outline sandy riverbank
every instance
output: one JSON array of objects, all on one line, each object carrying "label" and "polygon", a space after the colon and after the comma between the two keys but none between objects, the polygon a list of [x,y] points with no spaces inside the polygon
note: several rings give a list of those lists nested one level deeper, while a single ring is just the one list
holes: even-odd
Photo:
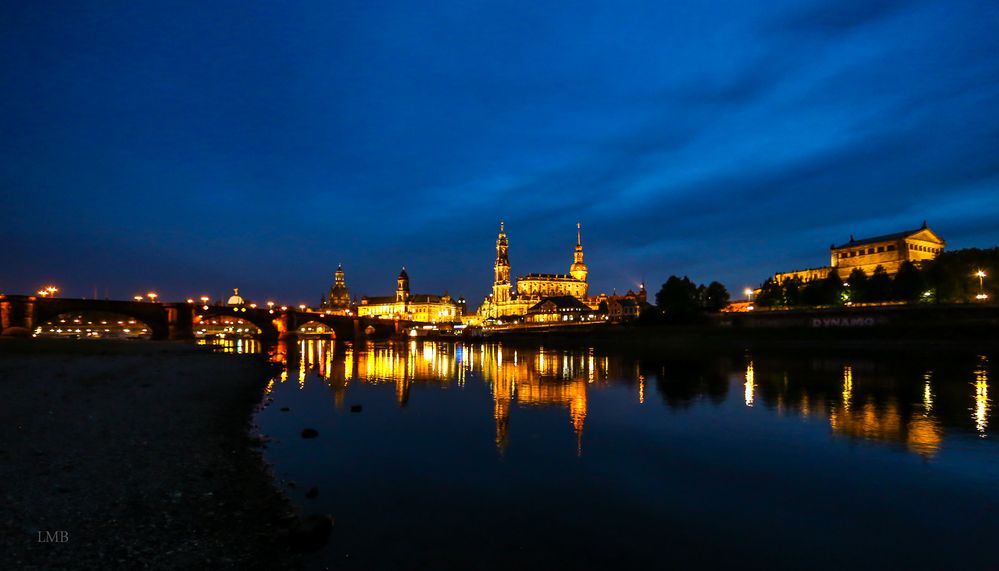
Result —
[{"label": "sandy riverbank", "polygon": [[283,537],[294,521],[287,500],[276,490],[248,431],[252,412],[258,404],[270,370],[262,359],[208,353],[192,346],[152,342],[40,341],[0,339],[0,538],[0,568],[173,569],[288,568],[297,564]]}]

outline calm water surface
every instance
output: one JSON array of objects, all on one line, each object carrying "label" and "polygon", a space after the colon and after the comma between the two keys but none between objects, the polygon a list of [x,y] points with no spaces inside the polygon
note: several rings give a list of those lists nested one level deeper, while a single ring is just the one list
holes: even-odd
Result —
[{"label": "calm water surface", "polygon": [[[622,354],[428,342],[353,346],[329,341],[304,341],[281,352],[286,368],[267,388],[273,402],[258,414],[260,431],[274,439],[265,453],[280,479],[296,483],[287,493],[304,513],[331,513],[337,521],[330,545],[306,560],[312,569],[559,569],[704,568],[999,569],[999,455],[994,436],[991,355],[909,356],[899,357],[741,353],[635,359]],[[305,427],[318,429],[318,439],[300,438]],[[320,497],[307,500],[305,490],[317,485]]]}]

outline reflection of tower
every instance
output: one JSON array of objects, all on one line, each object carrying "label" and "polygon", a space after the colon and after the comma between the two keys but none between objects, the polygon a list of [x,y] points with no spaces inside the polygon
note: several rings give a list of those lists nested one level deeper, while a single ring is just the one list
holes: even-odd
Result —
[{"label": "reflection of tower", "polygon": [[494,398],[494,414],[496,429],[495,443],[500,452],[505,452],[508,444],[509,414],[510,402],[509,398],[504,398],[497,395]]},{"label": "reflection of tower", "polygon": [[569,404],[570,415],[575,433],[577,437],[577,455],[581,457],[581,441],[587,412],[586,383],[574,386],[573,394]]},{"label": "reflection of tower", "polygon": [[409,278],[404,266],[397,279],[396,302],[407,302],[410,297]]},{"label": "reflection of tower", "polygon": [[574,253],[574,261],[570,269],[570,274],[577,280],[585,282],[587,277],[588,270],[583,260],[583,248],[581,244],[581,224],[577,223],[577,242]]},{"label": "reflection of tower", "polygon": [[511,288],[510,279],[510,263],[508,257],[508,242],[504,227],[504,223],[501,221],[499,234],[496,243],[496,259],[494,267],[493,303],[503,303],[509,301]]}]

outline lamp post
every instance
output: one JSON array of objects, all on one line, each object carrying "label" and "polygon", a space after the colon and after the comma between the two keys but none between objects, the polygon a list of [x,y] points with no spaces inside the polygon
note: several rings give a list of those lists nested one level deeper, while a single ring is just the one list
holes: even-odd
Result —
[{"label": "lamp post", "polygon": [[150,302],[155,302],[158,295],[156,292],[147,292],[147,297],[152,301]]},{"label": "lamp post", "polygon": [[753,290],[750,288],[744,288],[744,293],[747,297],[747,301],[752,301]]},{"label": "lamp post", "polygon": [[979,269],[974,275],[979,278],[980,288],[980,292],[975,298],[983,301],[989,297],[984,292],[984,288],[983,281],[986,274],[983,270]]}]

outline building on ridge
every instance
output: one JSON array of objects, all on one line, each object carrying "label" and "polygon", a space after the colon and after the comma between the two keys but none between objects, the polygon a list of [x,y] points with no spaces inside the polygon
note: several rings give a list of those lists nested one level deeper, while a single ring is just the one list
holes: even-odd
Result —
[{"label": "building on ridge", "polygon": [[826,278],[834,269],[842,280],[846,280],[852,271],[860,269],[870,276],[880,265],[890,276],[896,274],[903,263],[909,261],[918,266],[924,262],[933,259],[945,249],[946,242],[930,229],[924,220],[921,228],[858,240],[851,235],[850,240],[843,244],[830,246],[830,266],[776,273],[774,279],[778,284],[790,279],[798,279],[804,282]]}]

